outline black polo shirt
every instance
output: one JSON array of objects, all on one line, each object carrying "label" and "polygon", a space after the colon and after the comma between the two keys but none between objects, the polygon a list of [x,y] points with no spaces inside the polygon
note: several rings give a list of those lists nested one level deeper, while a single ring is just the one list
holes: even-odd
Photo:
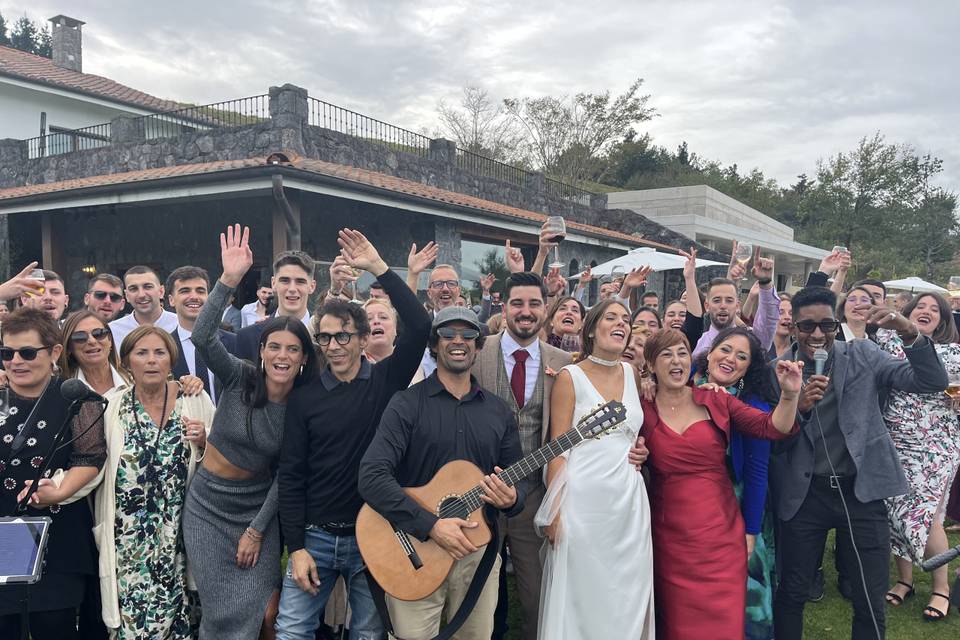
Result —
[{"label": "black polo shirt", "polygon": [[[467,460],[489,474],[497,465],[505,469],[522,457],[518,428],[513,413],[501,399],[481,388],[471,375],[471,391],[461,399],[451,396],[434,373],[424,381],[395,395],[385,410],[378,430],[361,462],[359,487],[361,495],[374,509],[404,531],[425,541],[438,518],[423,509],[400,488],[426,485],[443,465],[454,460]],[[523,483],[517,483],[517,503],[505,512],[509,517],[522,511],[525,494]]]}]

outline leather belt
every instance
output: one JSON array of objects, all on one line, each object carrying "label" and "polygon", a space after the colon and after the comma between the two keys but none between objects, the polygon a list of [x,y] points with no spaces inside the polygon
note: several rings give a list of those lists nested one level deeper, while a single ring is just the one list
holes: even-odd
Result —
[{"label": "leather belt", "polygon": [[845,490],[853,487],[855,480],[855,476],[839,475],[813,475],[813,482],[819,486],[836,490]]},{"label": "leather belt", "polygon": [[318,523],[315,525],[328,533],[332,535],[341,536],[355,536],[356,534],[355,528],[356,522],[326,522],[324,523]]}]

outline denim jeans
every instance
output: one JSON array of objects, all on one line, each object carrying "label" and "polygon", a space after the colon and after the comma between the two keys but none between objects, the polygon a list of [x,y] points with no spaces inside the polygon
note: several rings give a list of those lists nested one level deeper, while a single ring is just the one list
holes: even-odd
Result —
[{"label": "denim jeans", "polygon": [[385,636],[384,626],[377,612],[368,586],[363,562],[354,536],[336,536],[314,526],[308,526],[305,533],[305,550],[309,552],[316,563],[320,585],[316,596],[301,590],[292,577],[292,563],[288,563],[283,583],[276,626],[278,640],[313,640],[322,614],[338,576],[343,576],[347,586],[349,604],[351,608],[349,640],[382,640]]}]

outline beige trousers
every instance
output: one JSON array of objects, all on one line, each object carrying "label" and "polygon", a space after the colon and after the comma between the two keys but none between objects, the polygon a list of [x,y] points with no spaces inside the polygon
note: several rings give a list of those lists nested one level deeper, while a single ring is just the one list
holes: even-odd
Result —
[{"label": "beige trousers", "polygon": [[[485,549],[482,547],[475,552],[455,563],[444,583],[431,595],[418,601],[401,601],[387,595],[386,602],[396,638],[402,640],[430,640],[440,631],[441,618],[447,622],[455,615],[466,594]],[[498,554],[475,607],[463,625],[453,637],[457,640],[490,640],[493,631],[494,615],[498,599],[499,569],[501,560]]]}]

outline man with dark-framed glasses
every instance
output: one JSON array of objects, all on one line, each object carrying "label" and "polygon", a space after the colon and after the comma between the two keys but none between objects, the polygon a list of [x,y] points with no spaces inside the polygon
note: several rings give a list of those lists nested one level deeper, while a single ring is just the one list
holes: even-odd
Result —
[{"label": "man with dark-framed glasses", "polygon": [[313,638],[322,612],[338,576],[345,578],[351,607],[351,637],[380,638],[385,633],[369,591],[355,539],[355,519],[363,503],[358,491],[359,463],[376,430],[387,403],[395,392],[407,387],[417,368],[430,332],[430,318],[412,291],[384,262],[372,244],[358,231],[343,229],[338,236],[342,255],[351,267],[366,270],[375,276],[392,302],[404,327],[392,355],[373,365],[362,355],[371,330],[363,307],[340,299],[329,300],[317,311],[313,324],[314,339],[328,365],[317,381],[296,389],[289,397],[278,473],[279,513],[289,555],[277,622],[278,639]]}]

